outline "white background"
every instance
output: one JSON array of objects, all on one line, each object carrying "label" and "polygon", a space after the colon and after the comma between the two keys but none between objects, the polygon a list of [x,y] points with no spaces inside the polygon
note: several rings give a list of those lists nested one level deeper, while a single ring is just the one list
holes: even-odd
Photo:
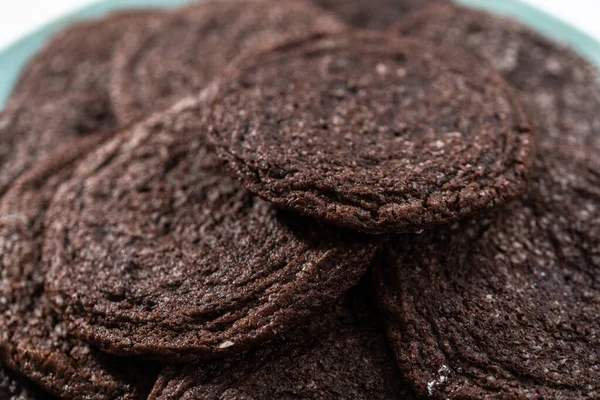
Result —
[{"label": "white background", "polygon": [[[93,2],[89,0],[0,0],[0,50],[37,27],[57,17]],[[525,0],[535,5],[591,34],[600,40],[600,1],[596,0]],[[492,1],[504,1],[502,0],[488,0]]]}]

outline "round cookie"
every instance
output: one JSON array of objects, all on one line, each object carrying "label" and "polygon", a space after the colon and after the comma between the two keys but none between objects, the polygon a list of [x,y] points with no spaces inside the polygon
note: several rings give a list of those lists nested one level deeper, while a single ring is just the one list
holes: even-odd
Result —
[{"label": "round cookie", "polygon": [[569,50],[552,43],[514,22],[459,7],[439,7],[415,14],[400,27],[404,33],[417,35],[447,45],[461,43],[496,67],[521,92],[521,96],[537,117],[540,149],[537,171],[525,198],[491,214],[418,237],[397,237],[391,246],[385,268],[379,276],[379,299],[387,317],[388,332],[401,367],[420,392],[437,398],[460,397],[595,398],[600,394],[597,366],[598,348],[594,317],[600,293],[590,278],[598,268],[600,237],[598,214],[600,171],[597,154],[600,150],[600,133],[597,110],[600,105],[600,90],[594,69]]},{"label": "round cookie", "polygon": [[0,398],[8,400],[53,400],[54,397],[40,390],[24,380],[23,378],[15,376],[12,372],[7,370],[4,366],[0,365]]},{"label": "round cookie", "polygon": [[398,236],[392,240],[387,259],[378,278],[377,291],[388,329],[388,335],[401,370],[420,394],[440,398],[597,398],[600,394],[600,339],[597,331],[600,312],[600,288],[594,278],[600,269],[600,164],[579,161],[572,151],[562,154],[545,153],[540,159],[538,172],[525,199],[516,201],[497,212],[417,236]]},{"label": "round cookie", "polygon": [[282,336],[255,352],[223,361],[186,366],[168,367],[161,373],[150,396],[151,400],[182,399],[265,399],[269,398],[288,399],[370,399],[374,400],[413,399],[412,395],[400,376],[378,320],[354,289],[351,294],[329,311],[300,328]]},{"label": "round cookie", "polygon": [[236,57],[242,52],[263,46],[311,31],[333,32],[342,30],[345,26],[334,17],[302,0],[257,0],[253,1],[239,0],[228,0],[196,4],[179,10],[158,30],[139,35],[132,35],[131,39],[124,42],[115,59],[115,72],[112,87],[112,96],[119,119],[129,120],[149,114],[158,109],[165,108],[183,96],[202,89]]},{"label": "round cookie", "polygon": [[76,162],[111,134],[81,139],[59,153],[44,160],[20,179],[3,198],[0,204],[0,305],[0,358],[7,366],[25,376],[48,391],[63,398],[76,399],[144,399],[155,380],[155,373],[147,362],[142,364],[125,359],[109,356],[68,335],[66,325],[53,310],[44,293],[45,267],[41,262],[43,235],[46,228],[45,218],[50,201],[58,185],[70,175]]},{"label": "round cookie", "polygon": [[164,17],[162,13],[151,11],[133,11],[114,14],[102,19],[78,24],[58,34],[25,67],[11,95],[9,102],[22,100],[40,102],[53,101],[68,94],[90,94],[108,97],[112,58],[118,43],[137,31],[155,29]]},{"label": "round cookie", "polygon": [[331,12],[350,25],[358,28],[371,29],[387,29],[410,12],[445,0],[312,0],[313,3]]},{"label": "round cookie", "polygon": [[45,255],[52,266],[45,286],[52,294],[51,299],[69,320],[73,333],[111,353],[172,361],[223,357],[262,343],[302,323],[324,305],[336,300],[359,280],[369,265],[379,240],[329,228],[297,216],[280,213],[264,202],[243,191],[237,181],[229,176],[205,142],[203,121],[200,114],[206,104],[203,100],[186,99],[164,113],[155,116],[93,153],[55,198],[48,219],[52,224],[46,235]]},{"label": "round cookie", "polygon": [[280,207],[336,225],[366,232],[417,231],[460,218],[485,208],[499,205],[523,192],[532,157],[533,135],[519,102],[511,89],[493,72],[458,49],[441,49],[423,42],[380,34],[346,33],[341,35],[316,36],[286,44],[240,62],[219,82],[209,120],[212,138],[220,154],[230,165],[248,190]]},{"label": "round cookie", "polygon": [[389,246],[386,259],[377,276],[377,292],[386,320],[388,334],[401,369],[421,394],[441,398],[594,398],[600,395],[600,371],[598,367],[600,340],[596,332],[600,310],[600,289],[593,278],[600,269],[600,177],[599,146],[591,147],[577,143],[586,135],[577,130],[584,122],[572,125],[565,119],[559,123],[565,127],[561,146],[554,147],[555,138],[542,126],[536,170],[525,197],[487,214],[416,236],[407,235],[394,237]]},{"label": "round cookie", "polygon": [[12,104],[0,114],[0,160],[0,198],[9,188],[13,181],[30,168],[39,160],[71,142],[84,136],[101,131],[106,131],[114,129],[116,123],[110,110],[110,106],[107,98],[92,96],[67,96],[60,99],[41,104],[33,102],[22,102],[18,104]]},{"label": "round cookie", "polygon": [[455,5],[448,4],[444,6],[436,6],[412,14],[399,23],[395,29],[402,34],[419,37],[443,46],[462,46],[481,58],[498,71],[514,88],[518,89],[523,103],[537,113],[537,126],[545,138],[544,146],[558,147],[563,140],[590,146],[593,142],[600,143],[600,115],[597,111],[600,107],[600,88],[598,71],[573,51],[561,45],[552,42],[515,21]]}]

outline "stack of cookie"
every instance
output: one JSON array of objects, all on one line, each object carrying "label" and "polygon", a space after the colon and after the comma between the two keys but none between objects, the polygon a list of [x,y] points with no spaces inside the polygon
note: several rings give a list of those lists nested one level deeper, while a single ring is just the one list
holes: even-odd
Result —
[{"label": "stack of cookie", "polygon": [[596,71],[572,51],[551,42],[515,22],[442,1],[225,0],[190,5],[178,10],[125,12],[78,25],[56,36],[26,67],[0,120],[0,395],[16,399],[227,399],[600,398],[600,112],[600,86]]}]

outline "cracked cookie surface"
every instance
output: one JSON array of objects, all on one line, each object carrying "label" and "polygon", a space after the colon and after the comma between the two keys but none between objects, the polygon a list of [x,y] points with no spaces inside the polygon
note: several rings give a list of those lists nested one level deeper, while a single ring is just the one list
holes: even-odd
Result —
[{"label": "cracked cookie surface", "polygon": [[204,139],[204,124],[199,115],[206,104],[200,100],[186,99],[164,113],[155,116],[108,143],[89,157],[55,198],[48,219],[52,223],[44,245],[51,265],[46,285],[51,299],[69,321],[72,332],[111,353],[133,355],[170,361],[223,357],[262,343],[313,317],[320,307],[335,301],[359,280],[369,265],[379,240],[322,226],[309,219],[282,213],[243,190],[237,181],[229,176]]},{"label": "cracked cookie surface", "polygon": [[365,33],[346,33],[313,37],[288,43],[258,55],[241,60],[218,83],[209,120],[211,137],[218,151],[248,190],[280,207],[336,225],[367,232],[417,231],[460,218],[488,207],[496,206],[522,193],[533,158],[534,138],[527,119],[515,94],[497,74],[458,49],[441,49],[419,41]]},{"label": "cracked cookie surface", "polygon": [[364,302],[359,289],[354,289],[333,307],[327,310],[318,318],[313,319],[299,329],[284,334],[257,351],[223,361],[176,367],[167,367],[161,374],[150,396],[152,400],[183,399],[257,399],[261,398],[296,399],[370,399],[374,400],[413,399],[411,392],[400,376],[383,334],[379,319]]},{"label": "cracked cookie surface", "polygon": [[376,290],[399,366],[420,394],[441,398],[592,398],[600,396],[600,341],[597,330],[600,307],[600,286],[596,277],[600,269],[600,164],[595,153],[587,149],[563,147],[559,150],[540,154],[536,174],[525,197],[493,212],[424,234],[398,236],[392,239],[385,262],[378,276]]},{"label": "cracked cookie surface", "polygon": [[42,248],[43,236],[46,229],[45,219],[49,204],[57,188],[72,172],[76,163],[86,154],[109,137],[108,133],[82,139],[42,161],[16,182],[0,203],[0,309],[0,359],[13,370],[17,371],[48,391],[62,398],[75,399],[144,399],[153,384],[156,374],[146,361],[142,366],[129,360],[108,356],[68,334],[66,324],[54,311],[45,294],[44,285],[47,270],[42,262]]},{"label": "cracked cookie surface", "polygon": [[596,110],[600,105],[600,90],[594,69],[570,51],[540,37],[517,23],[471,10],[453,7],[438,7],[416,14],[401,27],[403,32],[417,34],[439,43],[462,44],[487,60],[521,91],[521,95],[537,120],[539,152],[535,172],[524,198],[495,211],[418,236],[398,236],[393,239],[383,268],[378,276],[376,290],[399,365],[420,393],[438,398],[456,397],[495,398],[595,398],[600,394],[600,374],[597,367],[599,340],[596,331],[600,289],[594,277],[600,269],[600,190],[600,127]]}]

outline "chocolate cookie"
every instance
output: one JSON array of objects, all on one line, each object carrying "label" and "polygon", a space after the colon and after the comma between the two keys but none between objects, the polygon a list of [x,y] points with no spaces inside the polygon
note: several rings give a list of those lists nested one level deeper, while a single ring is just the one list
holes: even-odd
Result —
[{"label": "chocolate cookie", "polygon": [[556,147],[563,139],[589,146],[592,141],[599,141],[600,135],[600,88],[597,70],[571,50],[548,40],[517,22],[478,11],[448,4],[429,8],[404,19],[396,28],[401,33],[422,38],[444,46],[464,46],[496,69],[513,87],[517,88],[524,103],[538,114],[537,126],[546,131],[539,134],[545,137],[545,146]]},{"label": "chocolate cookie", "polygon": [[169,110],[136,127],[95,152],[56,196],[48,220],[53,222],[46,236],[45,248],[52,266],[47,283],[53,301],[63,312],[75,334],[116,355],[136,355],[170,361],[218,357],[239,352],[280,334],[301,323],[324,305],[336,300],[359,280],[368,266],[379,240],[331,229],[294,215],[285,215],[242,190],[237,181],[227,175],[205,142],[203,121],[199,116],[206,103],[200,100],[186,99]]},{"label": "chocolate cookie", "polygon": [[115,74],[112,88],[113,100],[120,119],[129,120],[149,114],[154,110],[166,107],[183,96],[202,89],[241,52],[275,42],[313,30],[326,32],[341,31],[345,26],[334,17],[302,0],[258,0],[254,1],[230,0],[196,4],[180,10],[159,30],[142,35],[132,35],[130,40],[125,41],[115,60]]},{"label": "chocolate cookie", "polygon": [[40,390],[24,380],[23,378],[15,376],[12,372],[7,370],[4,366],[0,365],[0,398],[7,400],[49,400],[54,399],[54,397]]},{"label": "chocolate cookie", "polygon": [[583,162],[572,148],[540,155],[538,169],[527,196],[494,213],[417,236],[398,236],[392,241],[387,260],[378,279],[378,293],[387,322],[389,338],[394,348],[400,368],[421,394],[441,398],[596,398],[600,395],[600,339],[597,331],[600,312],[600,287],[595,277],[600,269],[600,165],[595,154],[580,148],[579,153],[588,153],[588,160]]},{"label": "chocolate cookie", "polygon": [[384,29],[389,27],[399,20],[411,11],[428,6],[435,3],[440,3],[445,0],[310,0],[315,4],[333,13],[345,22],[355,27],[369,29]]},{"label": "chocolate cookie", "polygon": [[594,398],[600,395],[600,375],[596,361],[600,356],[596,328],[600,291],[593,278],[599,267],[600,223],[597,210],[600,199],[600,168],[597,155],[600,150],[600,132],[597,114],[600,96],[594,70],[571,51],[549,42],[516,23],[462,8],[442,7],[418,14],[401,30],[444,43],[462,43],[496,67],[522,92],[522,96],[538,119],[540,151],[536,173],[525,198],[491,214],[416,237],[396,237],[389,253],[388,260],[379,278],[379,295],[399,364],[421,393],[436,397],[517,398]]},{"label": "chocolate cookie", "polygon": [[92,96],[67,96],[45,103],[25,102],[18,104],[12,104],[0,114],[0,173],[0,197],[7,191],[13,181],[30,168],[39,160],[75,140],[89,134],[114,129],[115,123],[107,98]]},{"label": "chocolate cookie", "polygon": [[46,46],[25,68],[8,102],[22,99],[39,102],[53,101],[68,94],[90,94],[108,97],[112,57],[118,42],[137,31],[154,29],[164,17],[161,13],[149,11],[116,13],[103,19],[79,24],[55,36]]},{"label": "chocolate cookie", "polygon": [[50,201],[58,185],[72,173],[74,163],[109,135],[83,138],[58,154],[43,161],[15,184],[0,202],[0,321],[0,359],[8,366],[47,390],[63,398],[80,399],[130,399],[145,398],[156,376],[146,362],[143,366],[126,359],[111,357],[68,335],[66,325],[54,312],[44,293],[44,283],[46,270],[41,262],[43,236],[46,229],[45,218]]},{"label": "chocolate cookie", "polygon": [[186,366],[168,367],[161,374],[149,398],[155,400],[180,399],[332,399],[409,399],[413,398],[400,376],[394,362],[392,354],[385,340],[379,321],[355,291],[330,311],[297,330],[282,336],[255,352],[223,361]]},{"label": "chocolate cookie", "polygon": [[231,166],[248,190],[281,207],[337,225],[362,231],[375,232],[416,231],[456,219],[509,200],[522,192],[532,159],[533,135],[519,102],[510,88],[493,72],[458,49],[440,49],[423,42],[377,34],[346,33],[290,42],[272,50],[243,60],[220,81],[209,122],[212,138],[220,154]]}]

